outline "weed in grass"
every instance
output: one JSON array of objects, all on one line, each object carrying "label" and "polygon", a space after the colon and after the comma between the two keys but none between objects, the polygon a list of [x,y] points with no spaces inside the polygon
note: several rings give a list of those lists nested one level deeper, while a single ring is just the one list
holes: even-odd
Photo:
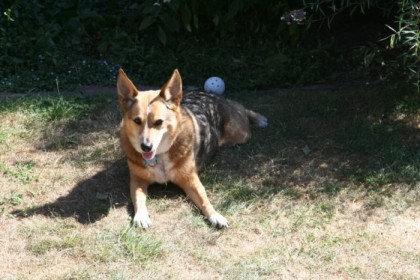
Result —
[{"label": "weed in grass", "polygon": [[18,162],[15,163],[16,168],[13,169],[3,164],[0,164],[0,171],[10,176],[16,180],[18,182],[24,185],[29,183],[30,182],[34,179],[33,173],[33,169],[35,165],[35,164],[31,159],[30,161]]},{"label": "weed in grass", "polygon": [[38,112],[44,121],[49,122],[55,123],[59,121],[63,120],[67,118],[80,118],[86,116],[86,113],[89,112],[89,106],[85,103],[75,100],[69,100],[65,99],[61,96],[55,98],[44,98],[36,103],[32,105],[34,111]]},{"label": "weed in grass", "polygon": [[14,191],[13,190],[10,196],[11,197],[4,196],[0,196],[0,212],[6,210],[8,205],[17,206],[22,204],[23,200],[23,196],[21,193]]},{"label": "weed in grass", "polygon": [[22,194],[17,192],[13,192],[10,199],[10,203],[15,206],[21,205],[23,200],[23,196]]},{"label": "weed in grass", "polygon": [[142,263],[146,262],[153,261],[162,255],[163,251],[162,246],[162,242],[148,234],[144,234],[135,227],[130,227],[119,235],[119,240],[123,254],[132,261],[135,262]]}]

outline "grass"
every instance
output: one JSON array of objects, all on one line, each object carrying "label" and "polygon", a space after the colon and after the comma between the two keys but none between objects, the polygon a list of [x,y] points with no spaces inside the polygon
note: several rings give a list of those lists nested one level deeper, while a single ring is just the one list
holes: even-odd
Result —
[{"label": "grass", "polygon": [[0,164],[0,169],[4,174],[12,177],[17,181],[22,184],[26,184],[31,183],[29,182],[33,180],[32,170],[35,164],[31,159],[30,161],[18,162],[15,163],[16,169],[15,167],[16,171],[6,165]]},{"label": "grass", "polygon": [[171,184],[151,187],[148,204],[155,225],[145,232],[131,226],[132,208],[129,196],[127,167],[119,147],[117,132],[121,115],[117,103],[108,98],[50,95],[0,98],[0,199],[1,234],[0,275],[2,279],[317,279],[346,279],[418,279],[420,259],[419,251],[420,171],[419,138],[420,104],[418,96],[402,89],[397,91],[390,85],[386,88],[345,89],[337,91],[314,91],[290,90],[262,92],[227,92],[229,96],[266,115],[271,123],[267,129],[255,129],[251,142],[245,145],[222,149],[201,176],[213,204],[230,220],[231,228],[220,231],[210,228],[201,214],[176,187]]}]

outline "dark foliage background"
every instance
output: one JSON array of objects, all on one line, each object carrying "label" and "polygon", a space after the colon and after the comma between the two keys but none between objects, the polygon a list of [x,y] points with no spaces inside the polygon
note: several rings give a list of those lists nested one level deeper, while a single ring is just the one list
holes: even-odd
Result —
[{"label": "dark foliage background", "polygon": [[201,85],[208,76],[218,75],[224,78],[230,90],[279,87],[318,82],[366,80],[376,81],[399,80],[419,85],[419,4],[415,0],[355,1],[346,0],[282,1],[235,0],[231,1],[218,0],[210,1],[188,0],[103,1],[95,0],[76,1],[70,0],[18,0],[0,2],[0,91],[16,91],[49,90],[61,88],[76,88],[83,85],[114,85],[117,68],[123,67],[133,79],[149,85],[159,85],[169,76],[173,68],[179,68],[186,84]]}]

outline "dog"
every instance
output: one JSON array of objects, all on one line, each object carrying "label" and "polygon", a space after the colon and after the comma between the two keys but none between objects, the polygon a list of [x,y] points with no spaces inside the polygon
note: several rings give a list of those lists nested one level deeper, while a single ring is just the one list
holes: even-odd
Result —
[{"label": "dog", "polygon": [[182,188],[186,194],[203,213],[211,225],[217,228],[228,228],[228,221],[214,209],[208,198],[204,187],[197,174],[214,155],[220,146],[225,145],[243,144],[249,140],[251,136],[250,124],[265,128],[268,124],[267,118],[258,113],[247,109],[239,103],[210,93],[198,92],[189,92],[183,93],[181,76],[176,68],[171,77],[160,90],[139,91],[121,68],[118,74],[117,85],[118,99],[124,113],[120,128],[120,140],[123,151],[127,159],[130,176],[130,193],[134,209],[133,223],[137,226],[144,229],[149,228],[152,224],[146,205],[148,186],[154,183],[162,183],[171,182]]}]

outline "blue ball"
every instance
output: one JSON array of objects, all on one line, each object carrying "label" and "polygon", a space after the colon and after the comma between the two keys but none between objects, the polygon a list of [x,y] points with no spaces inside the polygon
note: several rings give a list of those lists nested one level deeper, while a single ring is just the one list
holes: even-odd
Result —
[{"label": "blue ball", "polygon": [[225,89],[225,84],[223,80],[219,77],[214,76],[209,78],[205,81],[204,88],[205,92],[213,93],[216,94],[221,95],[224,93]]}]

